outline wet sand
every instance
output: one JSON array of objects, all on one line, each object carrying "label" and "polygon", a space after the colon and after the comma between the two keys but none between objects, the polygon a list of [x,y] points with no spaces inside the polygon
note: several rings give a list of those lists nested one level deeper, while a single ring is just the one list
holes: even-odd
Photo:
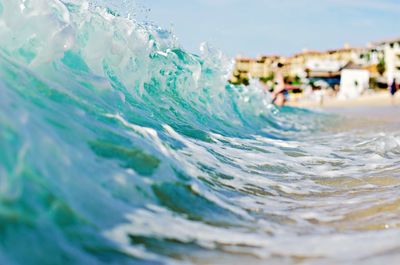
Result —
[{"label": "wet sand", "polygon": [[326,108],[322,111],[339,115],[342,119],[342,121],[336,124],[327,130],[339,132],[348,131],[391,132],[396,132],[400,131],[400,105],[398,106],[372,106],[337,108]]}]

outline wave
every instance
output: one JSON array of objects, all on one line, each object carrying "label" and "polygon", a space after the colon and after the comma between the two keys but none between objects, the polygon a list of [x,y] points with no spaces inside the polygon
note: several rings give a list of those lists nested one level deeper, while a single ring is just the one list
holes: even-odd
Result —
[{"label": "wave", "polygon": [[[325,211],[316,209],[319,200],[311,201],[310,197],[323,198],[335,192],[352,192],[347,190],[338,191],[334,180],[354,181],[363,178],[357,151],[374,154],[364,160],[372,172],[395,171],[400,137],[396,134],[382,136],[386,142],[367,137],[361,141],[355,139],[356,151],[349,155],[347,150],[338,147],[349,141],[347,134],[335,136],[335,144],[331,144],[332,134],[325,135],[322,128],[339,121],[334,116],[289,107],[278,109],[271,104],[270,96],[255,83],[247,87],[228,84],[227,79],[232,62],[219,51],[203,44],[199,56],[185,51],[171,32],[150,24],[139,23],[109,8],[103,8],[84,1],[32,0],[0,0],[0,263],[5,264],[163,264],[203,263],[217,259],[229,262],[231,256],[256,262],[267,257],[287,257],[291,260],[304,255],[312,260],[320,256],[334,258],[336,252],[345,253],[350,259],[366,257],[364,252],[355,257],[344,248],[329,250],[328,245],[333,240],[343,241],[345,245],[365,240],[361,237],[338,236],[324,247],[309,254],[306,248],[295,247],[301,239],[305,246],[315,247],[315,240],[325,238],[327,230],[321,225],[317,234],[296,239],[295,235],[312,229],[311,222],[336,223],[347,220],[346,214],[332,216],[329,212],[338,199],[328,197]],[[389,248],[398,242],[398,233],[394,232],[382,248]],[[377,233],[372,236],[378,238],[390,235]],[[324,174],[331,182],[327,183],[319,174]],[[366,189],[371,187],[351,182]],[[316,211],[305,211],[308,206]]]}]

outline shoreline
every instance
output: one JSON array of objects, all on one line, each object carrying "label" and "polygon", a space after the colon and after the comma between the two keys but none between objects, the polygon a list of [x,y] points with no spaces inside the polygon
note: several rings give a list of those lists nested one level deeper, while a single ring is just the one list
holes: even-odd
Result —
[{"label": "shoreline", "polygon": [[339,115],[344,118],[343,123],[334,125],[339,127],[332,129],[337,131],[360,130],[398,131],[400,128],[400,93],[396,93],[395,98],[395,104],[392,104],[391,95],[386,91],[381,91],[363,95],[354,99],[341,100],[334,98],[326,98],[321,106],[318,101],[305,101],[289,102],[288,105],[294,107],[298,107],[335,114]]},{"label": "shoreline", "polygon": [[367,132],[366,131],[379,133],[388,132],[398,132],[400,129],[400,105],[394,106],[390,105],[388,106],[376,106],[372,107],[364,106],[357,106],[341,108],[337,107],[333,108],[320,109],[320,111],[336,115],[342,116],[341,122],[333,124],[328,131],[342,132],[352,130]]},{"label": "shoreline", "polygon": [[388,91],[382,91],[380,92],[375,92],[368,94],[363,95],[359,97],[352,99],[343,99],[331,98],[325,97],[322,104],[315,100],[310,100],[288,101],[287,106],[306,108],[330,110],[330,109],[345,108],[370,107],[400,107],[400,92],[395,94],[395,104],[392,104],[391,96]]}]

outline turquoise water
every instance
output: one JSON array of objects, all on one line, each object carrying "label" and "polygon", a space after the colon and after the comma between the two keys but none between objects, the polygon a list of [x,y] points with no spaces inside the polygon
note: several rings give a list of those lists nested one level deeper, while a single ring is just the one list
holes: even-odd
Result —
[{"label": "turquoise water", "polygon": [[398,127],[367,121],[355,127],[354,121],[332,115],[288,107],[279,109],[270,104],[270,97],[254,84],[248,87],[235,87],[226,82],[232,62],[205,44],[198,55],[186,52],[171,33],[152,25],[144,25],[117,15],[117,12],[93,6],[84,1],[26,0],[0,0],[0,264],[20,265],[41,264],[333,264],[369,264],[393,263],[400,260],[400,135]]}]

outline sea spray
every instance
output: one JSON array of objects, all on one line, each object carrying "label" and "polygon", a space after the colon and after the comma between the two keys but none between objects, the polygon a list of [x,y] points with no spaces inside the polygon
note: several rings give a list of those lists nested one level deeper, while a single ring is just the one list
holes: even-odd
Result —
[{"label": "sea spray", "polygon": [[292,108],[277,108],[270,104],[270,97],[259,85],[233,86],[226,82],[231,62],[217,51],[204,44],[199,55],[189,53],[181,47],[172,33],[150,24],[140,24],[119,11],[79,1],[32,0],[0,0],[0,264],[217,264],[278,262],[283,263],[359,262],[379,253],[380,261],[393,261],[396,257],[394,250],[399,244],[398,202],[399,170],[399,136],[398,131],[375,128],[362,133],[331,128],[342,121],[330,115]]}]

